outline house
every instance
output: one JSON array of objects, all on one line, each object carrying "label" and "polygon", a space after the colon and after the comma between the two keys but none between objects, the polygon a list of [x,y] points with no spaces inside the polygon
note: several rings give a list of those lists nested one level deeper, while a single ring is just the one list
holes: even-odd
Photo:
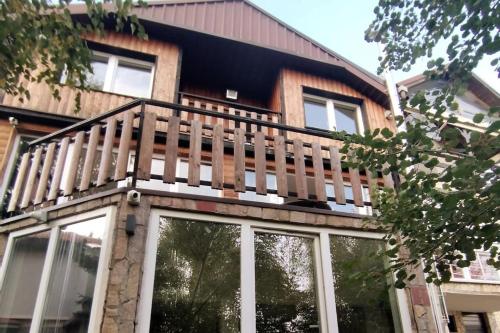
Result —
[{"label": "house", "polygon": [[[449,333],[478,332],[495,332],[500,330],[500,272],[486,263],[490,255],[487,251],[476,251],[477,259],[467,268],[452,267],[452,281],[436,288],[435,292],[444,302],[445,314],[443,322],[447,322]],[[467,83],[466,88],[455,99],[459,108],[453,113],[459,121],[446,126],[454,126],[458,128],[463,136],[463,140],[467,141],[472,131],[483,131],[492,123],[494,116],[488,115],[489,109],[500,105],[500,94],[474,74]],[[410,97],[420,90],[430,92],[434,89],[441,89],[449,83],[444,80],[431,80],[423,75],[418,75],[398,83],[407,88]],[[474,116],[479,113],[484,114],[484,120],[478,124],[473,122]],[[443,170],[447,167],[448,163],[443,160],[436,170]],[[440,134],[435,134],[436,147],[440,145]],[[498,161],[500,157],[497,153],[493,160]],[[412,110],[407,110],[407,115],[412,116]]]},{"label": "house", "polygon": [[[394,186],[391,175],[368,175],[365,170],[349,169],[341,161],[339,141],[332,138],[337,131],[349,133],[384,127],[395,128],[392,118],[385,115],[390,103],[383,81],[244,0],[181,0],[151,3],[147,8],[134,8],[149,36],[147,41],[111,31],[103,37],[85,36],[94,54],[91,92],[83,92],[81,112],[74,114],[75,92],[64,86],[64,72],[61,77],[61,101],[52,98],[47,87],[39,83],[28,83],[31,99],[23,101],[5,94],[0,107],[0,148],[3,219],[0,223],[0,331],[5,332],[376,332],[436,332],[437,325],[422,271],[403,291],[388,287],[391,278],[381,274],[368,281],[351,277],[373,267],[384,268],[384,259],[372,255],[382,247],[381,234],[362,220],[371,214],[370,188]],[[77,6],[71,8],[75,20],[85,20],[84,10]]]}]

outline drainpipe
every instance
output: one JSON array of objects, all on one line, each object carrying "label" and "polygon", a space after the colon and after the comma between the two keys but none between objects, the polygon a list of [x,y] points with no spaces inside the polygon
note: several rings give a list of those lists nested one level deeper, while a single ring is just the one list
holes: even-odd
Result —
[{"label": "drainpipe", "polygon": [[[448,316],[441,288],[440,286],[431,286],[426,283],[426,287],[431,303],[431,307],[432,313],[438,333],[449,333],[447,326],[448,320]],[[383,74],[390,101],[391,111],[394,118],[399,117],[405,117],[404,113],[400,105],[400,94],[408,94],[406,87],[400,87],[399,92],[395,81],[394,81],[390,71],[385,67]],[[403,122],[396,128],[396,132],[401,132],[407,130],[405,121]],[[383,58],[385,55],[383,47],[380,43],[378,45],[380,54]],[[402,323],[410,321],[403,318]],[[406,332],[406,327],[404,327],[404,331]],[[403,312],[402,317],[405,315]]]}]

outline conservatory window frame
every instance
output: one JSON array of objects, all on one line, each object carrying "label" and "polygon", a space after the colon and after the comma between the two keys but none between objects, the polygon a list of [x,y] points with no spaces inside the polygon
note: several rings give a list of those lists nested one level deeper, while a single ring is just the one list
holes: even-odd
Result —
[{"label": "conservatory window frame", "polygon": [[[218,216],[215,220],[213,215],[154,208],[151,210],[148,233],[146,242],[141,291],[142,296],[138,304],[137,317],[138,323],[137,332],[142,333],[149,332],[153,293],[160,222],[160,218],[185,219],[194,221],[236,225],[241,227],[240,269],[241,307],[241,333],[256,333],[255,256],[255,232],[262,232],[291,235],[301,237],[305,236],[316,238],[314,248],[314,266],[316,275],[321,275],[317,293],[318,311],[321,327],[321,332],[338,333],[338,327],[335,298],[335,290],[330,251],[330,235],[371,239],[382,239],[385,234],[374,232],[326,228],[312,226],[292,225],[274,222],[270,222],[240,218]],[[400,324],[403,333],[411,333],[411,322],[405,290],[396,289],[395,306],[399,312],[393,316],[396,322]]]},{"label": "conservatory window frame", "polygon": [[47,249],[43,261],[43,267],[37,293],[29,331],[31,333],[38,333],[41,328],[50,280],[53,263],[56,254],[59,237],[62,227],[100,218],[104,218],[105,227],[103,237],[103,242],[99,258],[93,294],[93,299],[90,314],[88,332],[95,332],[99,331],[103,315],[109,271],[109,263],[111,258],[112,244],[112,240],[116,210],[116,206],[110,206],[81,214],[51,221],[42,225],[38,225],[24,229],[11,232],[8,238],[5,252],[0,267],[0,291],[3,286],[13,249],[14,243],[17,238],[42,232],[49,230],[50,234]]}]

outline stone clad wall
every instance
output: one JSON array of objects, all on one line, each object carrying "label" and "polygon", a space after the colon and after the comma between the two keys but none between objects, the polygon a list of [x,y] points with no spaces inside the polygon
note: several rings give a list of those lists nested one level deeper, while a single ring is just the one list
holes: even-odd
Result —
[{"label": "stone clad wall", "polygon": [[[76,200],[74,204],[68,203],[59,208],[54,207],[48,213],[49,221],[112,205],[117,207],[117,219],[112,239],[112,250],[106,298],[101,327],[101,332],[112,333],[133,332],[137,323],[137,308],[140,295],[140,285],[143,271],[142,269],[145,252],[146,239],[150,210],[154,208],[160,208],[225,216],[255,219],[285,223],[296,223],[345,229],[369,230],[371,227],[359,218],[333,215],[332,213],[312,213],[298,210],[289,210],[282,208],[261,207],[230,203],[226,203],[216,199],[212,201],[188,199],[179,197],[153,196],[143,194],[140,206],[132,206],[127,203],[125,193],[116,193],[103,197],[84,201],[85,199]],[[429,333],[436,332],[422,271],[419,276],[406,290],[412,324],[412,331]],[[34,218],[25,218],[18,221],[0,226],[0,257],[4,251],[7,237],[9,232],[38,224]],[[125,231],[125,227],[127,214],[134,214],[137,220],[137,224],[134,235],[128,236]]]}]

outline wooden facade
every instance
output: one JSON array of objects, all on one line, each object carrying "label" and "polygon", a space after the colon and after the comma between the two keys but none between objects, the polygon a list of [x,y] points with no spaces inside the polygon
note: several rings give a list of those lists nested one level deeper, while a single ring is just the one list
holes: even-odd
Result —
[{"label": "wooden facade", "polygon": [[[133,100],[134,97],[94,90],[82,93],[81,102],[81,111],[75,115],[75,101],[76,91],[64,86],[60,89],[61,101],[52,97],[49,89],[46,85],[39,83],[28,83],[27,88],[30,92],[31,98],[22,102],[16,96],[5,95],[2,105],[25,108],[33,110],[52,113],[60,115],[75,116],[83,118],[88,118],[103,113]],[[124,49],[154,56],[156,60],[152,93],[152,98],[164,101],[174,101],[176,93],[176,87],[179,68],[180,49],[175,45],[167,42],[156,40],[143,40],[122,33],[108,32],[105,37],[85,36],[87,40],[112,47]]]},{"label": "wooden facade", "polygon": [[[357,98],[362,101],[361,107],[365,129],[385,128],[394,129],[394,125],[393,121],[386,118],[385,113],[385,108],[368,97],[362,94],[348,85],[342,82],[324,77],[317,76],[291,69],[283,69],[281,73],[281,79],[276,83],[281,86],[281,99],[276,98],[274,107],[283,110],[285,121],[287,125],[298,127],[305,127],[304,99],[303,92],[303,88],[311,88],[329,93],[334,93],[344,96]],[[326,145],[332,144],[333,140],[299,134],[294,134],[289,138],[296,138],[301,139],[307,142],[317,142]],[[333,143],[337,146],[341,143]]]},{"label": "wooden facade", "polygon": [[[143,103],[144,110],[140,110],[140,103],[135,103],[128,113],[136,115],[124,117],[121,111],[90,127],[84,127],[78,132],[59,137],[49,145],[44,145],[28,153],[23,176],[11,201],[11,210],[53,200],[60,195],[67,196],[105,185],[112,181],[120,181],[130,176],[129,155],[141,151],[140,163],[134,177],[139,180],[149,179],[153,153],[165,156],[166,165],[170,165],[160,177],[168,184],[176,181],[175,169],[170,169],[178,157],[189,160],[189,177],[185,180],[189,185],[200,186],[199,165],[204,162],[212,165],[213,175],[210,186],[222,190],[223,197],[238,198],[238,192],[246,192],[245,170],[255,171],[257,179],[256,186],[250,190],[260,194],[275,193],[284,198],[289,196],[326,202],[325,184],[335,184],[335,201],[345,205],[344,182],[353,186],[353,204],[364,206],[361,190],[371,180],[364,171],[349,170],[341,166],[338,150],[342,143],[331,139],[326,134],[318,136],[305,131],[284,130],[274,124],[299,129],[305,128],[303,94],[304,87],[358,99],[361,104],[365,128],[395,127],[391,120],[385,119],[385,107],[350,84],[332,76],[313,74],[303,69],[281,65],[265,75],[272,90],[259,95],[241,94],[236,103],[225,99],[224,78],[210,86],[210,79],[214,72],[199,72],[201,79],[193,79],[193,73],[183,81],[182,72],[193,64],[193,60],[203,60],[203,53],[194,58],[191,48],[190,62],[183,62],[184,43],[157,39],[141,40],[126,34],[108,32],[105,37],[85,36],[88,41],[114,48],[138,52],[156,58],[151,99],[158,102],[179,102],[175,110],[153,103]],[[82,94],[80,114],[74,114],[75,91],[62,86],[60,102],[52,97],[48,88],[42,84],[28,83],[32,98],[23,102],[16,97],[6,95],[2,101],[5,106],[31,109],[36,111],[88,119],[134,101],[133,97],[93,90]],[[266,172],[277,175],[277,189],[272,189],[266,182]],[[0,159],[9,146],[3,130],[0,139]],[[68,169],[70,181],[61,182],[63,164]],[[75,153],[66,161],[67,144],[71,144]],[[24,189],[24,185],[34,180],[39,183],[38,187]],[[392,186],[390,176],[375,182]],[[236,76],[245,77],[245,61]],[[44,132],[33,124],[33,130],[40,134],[48,134],[50,129]],[[181,137],[188,138],[188,146],[178,144]],[[239,59],[232,59],[230,68],[237,68]],[[138,118],[139,114],[148,115],[141,125]],[[144,136],[138,141],[132,138],[132,134]],[[201,111],[186,112],[181,106]],[[23,125],[24,132],[29,132],[30,124]],[[140,126],[147,133],[136,133]],[[164,146],[159,131],[166,137]],[[378,83],[372,90],[377,92],[380,87]],[[118,151],[118,156],[113,157],[111,151]],[[99,165],[99,173],[92,172]]]}]

